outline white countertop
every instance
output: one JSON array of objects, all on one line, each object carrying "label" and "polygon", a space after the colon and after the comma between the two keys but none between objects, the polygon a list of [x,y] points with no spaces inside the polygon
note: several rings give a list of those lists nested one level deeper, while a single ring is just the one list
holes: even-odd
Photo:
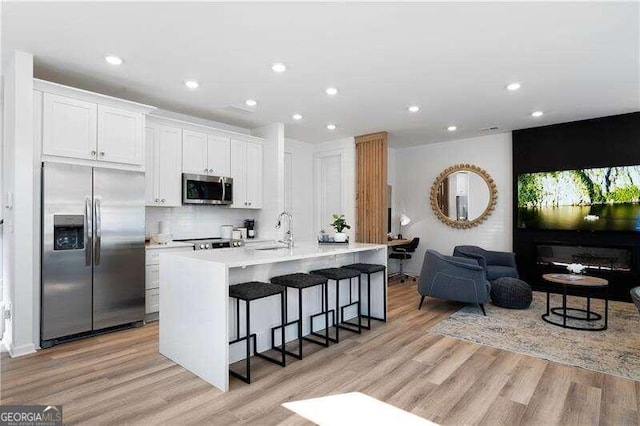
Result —
[{"label": "white countertop", "polygon": [[276,250],[258,250],[254,248],[234,248],[210,250],[203,250],[191,252],[168,253],[167,256],[176,256],[193,258],[208,262],[222,263],[230,268],[273,263],[329,256],[375,250],[387,250],[387,245],[356,243],[351,243],[345,246],[330,245],[326,246],[319,246],[317,242],[296,242],[295,247],[291,249],[283,248]]},{"label": "white countertop", "polygon": [[176,241],[172,241],[166,244],[159,244],[149,241],[145,242],[145,249],[150,250],[160,249],[175,248],[189,247],[193,248],[195,244],[191,243],[181,242]]}]

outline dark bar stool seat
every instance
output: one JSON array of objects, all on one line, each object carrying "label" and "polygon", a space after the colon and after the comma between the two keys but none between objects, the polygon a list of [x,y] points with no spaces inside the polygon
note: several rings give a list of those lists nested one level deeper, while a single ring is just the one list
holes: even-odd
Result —
[{"label": "dark bar stool seat", "polygon": [[[355,264],[345,265],[344,268],[352,269],[360,271],[361,274],[367,275],[367,315],[363,315],[363,317],[367,318],[367,324],[361,326],[366,329],[371,329],[371,319],[386,322],[387,321],[386,314],[386,289],[387,281],[386,266],[378,264],[356,263]],[[383,272],[383,280],[384,284],[383,291],[383,318],[375,317],[371,315],[371,275],[379,272]]]},{"label": "dark bar stool seat", "polygon": [[[310,272],[311,274],[320,275],[331,280],[336,281],[336,310],[340,309],[340,317],[336,322],[336,336],[335,338],[336,344],[339,340],[339,329],[342,329],[360,334],[362,330],[361,317],[361,308],[360,301],[361,297],[360,276],[360,271],[354,269],[342,268],[324,268],[326,269],[315,270]],[[347,279],[349,283],[349,304],[340,307],[340,282]],[[357,324],[343,321],[344,313],[344,309],[354,305],[357,307]],[[354,302],[352,297],[351,278],[358,278],[358,299]]]},{"label": "dark bar stool seat", "polygon": [[[282,335],[284,336],[286,327],[292,325],[297,324],[298,336],[298,353],[290,352],[285,349],[285,353],[298,359],[303,359],[302,341],[304,340],[324,346],[329,346],[329,324],[328,317],[329,313],[326,309],[327,289],[327,278],[318,275],[314,275],[303,273],[294,273],[271,278],[271,283],[298,290],[298,319],[290,321],[288,321],[288,314],[285,310],[285,315],[284,326],[272,327],[272,342],[275,342],[275,330],[282,329]],[[310,316],[310,333],[323,339],[322,341],[318,341],[312,338],[302,336],[302,320],[303,316],[302,297],[304,289],[314,287],[319,285],[322,286],[322,312],[316,315]],[[313,318],[320,315],[325,315],[325,335],[313,332]],[[289,300],[285,289],[285,301]],[[335,311],[332,311],[334,316],[335,323]]]},{"label": "dark bar stool seat", "polygon": [[[281,315],[281,323],[284,324],[285,320],[285,287],[271,283],[253,281],[229,286],[229,297],[236,299],[236,339],[229,342],[230,345],[246,340],[246,375],[229,370],[231,375],[247,383],[251,383],[250,356],[251,339],[253,339],[253,355],[254,355],[284,367],[286,363],[284,347],[284,333],[282,336],[281,359],[279,360],[257,352],[257,345],[256,334],[250,334],[250,302],[256,300],[276,295],[280,295]],[[244,337],[240,337],[240,300],[245,301],[246,313],[246,331]]]}]

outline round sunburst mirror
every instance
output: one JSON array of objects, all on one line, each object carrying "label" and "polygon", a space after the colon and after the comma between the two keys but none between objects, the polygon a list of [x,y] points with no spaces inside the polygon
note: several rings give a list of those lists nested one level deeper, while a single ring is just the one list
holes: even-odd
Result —
[{"label": "round sunburst mirror", "polygon": [[460,229],[466,229],[474,227],[485,221],[495,208],[497,201],[497,192],[496,185],[492,177],[484,170],[474,165],[466,164],[458,164],[444,170],[436,179],[431,187],[430,198],[431,208],[438,219],[449,226]]}]

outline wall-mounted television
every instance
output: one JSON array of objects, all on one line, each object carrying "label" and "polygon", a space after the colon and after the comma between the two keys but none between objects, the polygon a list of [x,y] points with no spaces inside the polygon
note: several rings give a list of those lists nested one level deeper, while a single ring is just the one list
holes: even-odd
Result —
[{"label": "wall-mounted television", "polygon": [[631,231],[640,232],[640,165],[528,173],[517,175],[517,226],[521,229],[598,231]]}]

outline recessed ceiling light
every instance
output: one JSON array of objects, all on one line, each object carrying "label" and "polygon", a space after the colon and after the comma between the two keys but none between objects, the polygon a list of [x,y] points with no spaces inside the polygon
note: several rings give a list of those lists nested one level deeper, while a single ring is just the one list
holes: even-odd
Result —
[{"label": "recessed ceiling light", "polygon": [[408,107],[408,111],[414,113],[419,111],[420,109],[421,108],[417,105],[412,105]]},{"label": "recessed ceiling light", "polygon": [[250,107],[254,107],[257,106],[257,101],[252,99],[249,99],[245,101],[245,104]]},{"label": "recessed ceiling light", "polygon": [[114,66],[121,65],[123,62],[123,60],[119,57],[113,55],[109,55],[104,58],[106,62],[112,65],[116,65]]},{"label": "recessed ceiling light", "polygon": [[185,85],[190,89],[196,89],[199,87],[199,83],[197,81],[193,80],[187,80],[186,82],[185,80]]},{"label": "recessed ceiling light", "polygon": [[327,95],[331,96],[335,96],[338,92],[338,89],[334,87],[328,87],[325,91]]},{"label": "recessed ceiling light", "polygon": [[531,113],[531,116],[535,118],[541,117],[544,113],[543,111],[533,111],[535,112]]},{"label": "recessed ceiling light", "polygon": [[282,62],[276,62],[272,64],[272,69],[274,72],[281,73],[285,72],[287,68],[285,64]]},{"label": "recessed ceiling light", "polygon": [[453,125],[449,126],[447,128],[448,131],[452,132],[457,130],[457,127]]},{"label": "recessed ceiling light", "polygon": [[334,130],[336,129],[336,125],[334,124],[328,124],[327,127],[328,130]]},{"label": "recessed ceiling light", "polygon": [[510,91],[514,91],[518,90],[521,86],[521,84],[517,82],[515,82],[508,84],[506,87],[506,89]]},{"label": "recessed ceiling light", "polygon": [[300,114],[296,113],[297,114],[293,114],[292,117],[295,120],[300,120],[304,117]]}]

